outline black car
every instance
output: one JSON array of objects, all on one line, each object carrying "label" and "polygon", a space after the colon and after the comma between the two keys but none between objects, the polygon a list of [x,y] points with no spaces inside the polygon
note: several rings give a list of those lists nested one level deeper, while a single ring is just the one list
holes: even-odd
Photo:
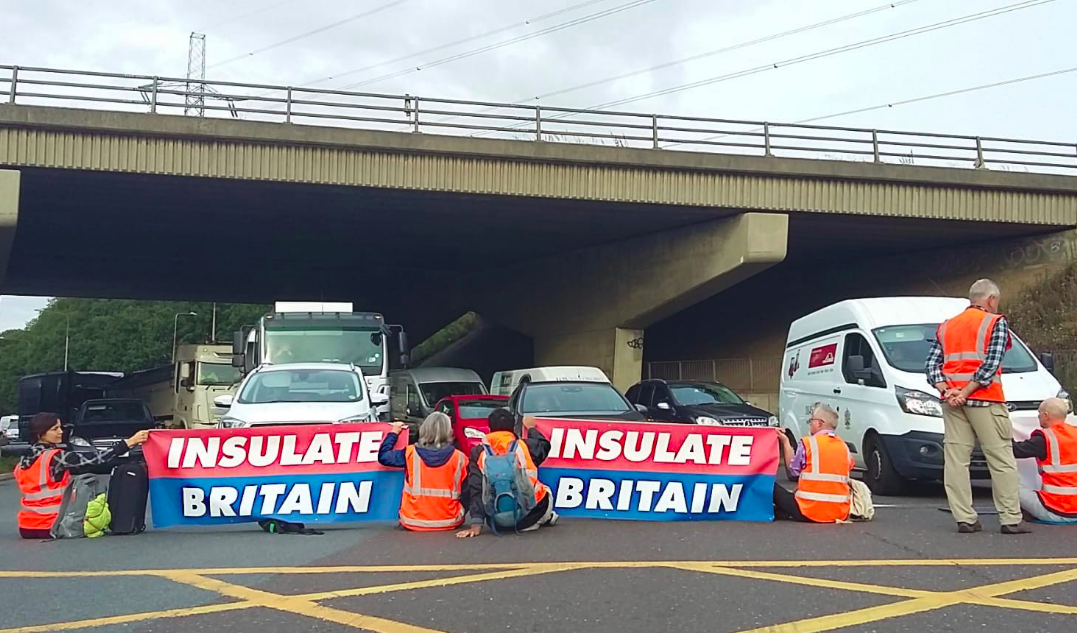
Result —
[{"label": "black car", "polygon": [[[64,429],[70,450],[91,450],[87,443],[97,449],[102,449],[112,446],[117,442],[128,438],[141,430],[154,429],[157,424],[147,406],[141,399],[95,399],[84,402],[76,414],[73,424]],[[128,453],[129,458],[141,459],[141,447],[137,447]],[[106,471],[112,464],[105,464],[100,470]]]},{"label": "black car", "polygon": [[777,419],[771,413],[753,406],[745,401],[733,391],[720,383],[711,381],[671,381],[655,379],[643,381],[631,387],[627,392],[627,398],[632,404],[646,407],[649,418],[657,422],[734,426],[778,426]]},{"label": "black car", "polygon": [[523,381],[519,384],[509,399],[508,409],[516,416],[517,432],[521,429],[523,416],[529,416],[602,420],[647,421],[640,409],[632,404],[611,383],[586,381],[560,381],[538,382]]}]

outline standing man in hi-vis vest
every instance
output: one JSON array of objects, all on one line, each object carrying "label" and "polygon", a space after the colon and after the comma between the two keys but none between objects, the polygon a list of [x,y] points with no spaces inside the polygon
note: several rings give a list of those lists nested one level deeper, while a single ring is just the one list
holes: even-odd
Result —
[{"label": "standing man in hi-vis vest", "polygon": [[1003,356],[1012,345],[1008,321],[999,313],[1000,289],[990,279],[981,279],[972,284],[969,292],[970,306],[963,312],[941,325],[926,363],[927,379],[941,394],[944,423],[944,480],[949,506],[960,533],[980,532],[983,528],[973,507],[969,467],[973,449],[978,439],[990,472],[994,504],[998,512],[1002,534],[1023,534],[1032,531],[1022,518],[1018,492],[1019,480],[1012,448],[1012,428],[1001,381]]}]

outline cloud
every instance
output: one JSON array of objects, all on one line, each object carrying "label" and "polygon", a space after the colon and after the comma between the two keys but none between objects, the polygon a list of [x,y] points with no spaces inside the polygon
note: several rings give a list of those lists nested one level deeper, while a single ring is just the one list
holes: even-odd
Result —
[{"label": "cloud", "polygon": [[37,317],[38,313],[48,302],[50,298],[36,297],[10,296],[0,296],[0,332],[15,329],[21,329],[31,320]]}]

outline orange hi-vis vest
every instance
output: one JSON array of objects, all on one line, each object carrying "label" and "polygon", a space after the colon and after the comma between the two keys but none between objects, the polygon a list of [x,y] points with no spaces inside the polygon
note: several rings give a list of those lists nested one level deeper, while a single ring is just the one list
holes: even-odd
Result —
[{"label": "orange hi-vis vest", "polygon": [[[953,388],[962,389],[971,381],[986,359],[986,353],[995,325],[1002,316],[988,313],[979,308],[971,306],[961,314],[943,323],[938,329],[937,337],[941,344],[944,358],[942,373],[947,384]],[[1002,403],[1006,402],[1001,381],[1002,368],[1000,363],[995,379],[990,385],[979,389],[968,397],[973,400]],[[1008,339],[1005,346],[1010,349],[1011,343]]]},{"label": "orange hi-vis vest", "polygon": [[[526,444],[522,439],[518,439],[513,433],[506,431],[496,431],[486,435],[484,442],[490,445],[496,455],[505,455],[513,441],[517,441],[516,453],[518,461],[525,470],[534,489],[536,502],[540,502],[548,493],[548,488],[539,481],[537,468],[534,463]],[[478,463],[481,470],[484,466],[485,458],[485,451],[480,453]]]},{"label": "orange hi-vis vest", "polygon": [[405,479],[399,512],[399,521],[402,526],[412,531],[433,531],[453,529],[463,523],[465,512],[460,500],[463,485],[467,475],[467,457],[457,449],[446,464],[434,467],[425,464],[413,444],[405,448]]},{"label": "orange hi-vis vest", "polygon": [[800,475],[795,497],[802,514],[813,522],[828,523],[847,520],[850,513],[851,502],[849,481],[850,469],[850,456],[849,451],[843,440],[827,433],[820,433],[803,439],[806,449],[806,464]]},{"label": "orange hi-vis vest", "polygon": [[1041,429],[1047,441],[1047,460],[1037,461],[1042,480],[1042,486],[1038,493],[1042,502],[1047,509],[1058,514],[1070,517],[1077,516],[1077,427],[1064,423]]},{"label": "orange hi-vis vest", "polygon": [[66,471],[59,482],[53,482],[51,474],[52,460],[60,453],[60,449],[48,449],[39,455],[37,459],[26,469],[16,466],[14,476],[23,495],[20,510],[17,516],[18,528],[29,530],[49,530],[57,519],[64,491],[70,483],[71,479],[70,473]]}]

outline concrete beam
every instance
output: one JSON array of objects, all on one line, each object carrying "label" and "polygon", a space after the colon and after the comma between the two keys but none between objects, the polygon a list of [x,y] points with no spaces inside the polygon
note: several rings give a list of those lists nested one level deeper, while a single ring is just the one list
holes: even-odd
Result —
[{"label": "concrete beam", "polygon": [[4,289],[4,281],[14,241],[19,215],[20,189],[21,172],[12,170],[0,170],[0,290]]},{"label": "concrete beam", "polygon": [[493,289],[469,296],[469,303],[486,316],[534,338],[537,364],[582,364],[598,366],[608,372],[620,388],[639,380],[643,353],[643,329],[784,260],[788,239],[788,217],[781,214],[747,213],[715,221],[556,256],[497,272]]}]

